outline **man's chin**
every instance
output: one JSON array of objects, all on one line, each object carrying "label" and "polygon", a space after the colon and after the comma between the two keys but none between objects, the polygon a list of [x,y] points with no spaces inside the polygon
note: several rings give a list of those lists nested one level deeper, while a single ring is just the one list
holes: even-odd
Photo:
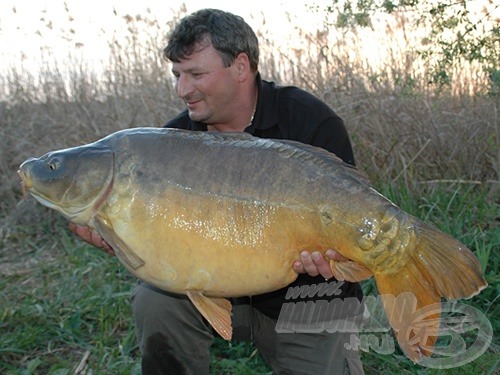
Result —
[{"label": "man's chin", "polygon": [[193,121],[200,122],[206,122],[207,118],[207,116],[205,116],[196,111],[192,111],[188,109],[188,114],[189,118]]}]

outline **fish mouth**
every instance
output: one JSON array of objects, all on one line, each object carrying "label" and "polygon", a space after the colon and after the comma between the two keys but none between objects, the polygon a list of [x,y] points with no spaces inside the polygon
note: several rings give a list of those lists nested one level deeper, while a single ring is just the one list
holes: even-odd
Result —
[{"label": "fish mouth", "polygon": [[[33,181],[28,172],[22,169],[22,165],[21,168],[17,171],[21,179],[21,185],[23,196],[26,200],[30,196],[31,196],[40,203],[45,206],[59,211],[65,214],[64,210],[57,205],[57,204],[52,202],[36,192],[37,191],[32,189],[33,185]],[[75,215],[80,212],[70,213],[70,215]]]},{"label": "fish mouth", "polygon": [[21,185],[22,191],[24,198],[28,198],[30,195],[32,196],[38,201],[44,205],[49,206],[49,207],[54,205],[53,204],[44,198],[39,195],[34,191],[32,190],[33,184],[33,182],[29,174],[21,168],[17,171],[21,179]]},{"label": "fish mouth", "polygon": [[17,172],[21,178],[21,187],[24,198],[27,198],[28,196],[29,191],[32,186],[32,182],[28,175],[21,169],[20,168]]}]

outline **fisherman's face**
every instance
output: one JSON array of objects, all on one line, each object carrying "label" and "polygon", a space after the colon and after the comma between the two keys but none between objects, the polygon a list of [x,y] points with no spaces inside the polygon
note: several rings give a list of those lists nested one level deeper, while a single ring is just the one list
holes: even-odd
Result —
[{"label": "fisherman's face", "polygon": [[192,120],[205,123],[209,125],[215,125],[229,121],[235,109],[235,104],[238,93],[238,74],[235,64],[225,68],[221,57],[210,43],[204,43],[198,45],[192,54],[172,65],[172,72],[176,79],[175,87],[178,95],[186,104],[189,116]]}]

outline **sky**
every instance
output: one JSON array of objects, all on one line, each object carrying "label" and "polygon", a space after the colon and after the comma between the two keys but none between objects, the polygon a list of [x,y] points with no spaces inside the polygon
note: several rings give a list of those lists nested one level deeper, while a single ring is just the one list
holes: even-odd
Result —
[{"label": "sky", "polygon": [[[42,52],[58,59],[67,57],[69,53],[82,54],[96,61],[105,57],[108,50],[107,42],[113,35],[117,35],[126,25],[122,17],[126,15],[145,15],[148,11],[158,19],[167,22],[185,5],[188,13],[208,6],[229,11],[242,16],[254,29],[264,27],[269,29],[274,40],[280,40],[289,37],[292,25],[312,29],[320,27],[323,17],[321,13],[309,10],[310,5],[329,3],[324,0],[299,1],[255,0],[248,2],[213,0],[209,2],[197,0],[101,0],[97,3],[79,0],[1,0],[0,5],[0,72],[12,65],[18,65],[21,60],[27,69],[35,69]],[[290,23],[288,17],[292,17],[293,23]]]},{"label": "sky", "polygon": [[[99,70],[107,59],[109,48],[108,42],[120,35],[129,35],[124,17],[128,15],[133,17],[149,15],[165,23],[165,36],[168,31],[167,22],[180,12],[184,3],[188,13],[207,7],[219,8],[242,16],[254,30],[263,30],[276,45],[285,44],[300,45],[293,28],[314,32],[322,28],[325,15],[325,8],[332,0],[253,0],[244,2],[221,0],[202,1],[198,0],[101,0],[97,3],[84,0],[0,0],[0,76],[13,66],[17,68],[21,67],[36,76],[38,68],[45,58],[67,61],[69,55],[78,59],[85,59],[89,67]],[[360,32],[362,51],[371,63],[384,62],[384,43],[387,39],[384,27],[377,31],[367,29]],[[468,7],[480,9],[492,0],[476,0],[468,3]],[[392,41],[391,48],[399,48]],[[164,46],[158,45],[159,50]],[[321,9],[315,11],[310,8]]]}]

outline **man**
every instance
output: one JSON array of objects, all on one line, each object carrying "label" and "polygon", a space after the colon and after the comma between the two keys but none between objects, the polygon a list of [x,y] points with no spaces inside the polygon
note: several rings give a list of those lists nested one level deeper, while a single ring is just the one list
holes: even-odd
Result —
[{"label": "man", "polygon": [[[246,132],[258,137],[296,140],[326,149],[336,154],[348,163],[355,164],[350,143],[343,121],[325,104],[310,94],[295,87],[278,87],[274,83],[263,81],[258,72],[259,51],[257,38],[250,26],[240,17],[219,10],[205,9],[185,17],[170,34],[168,44],[164,51],[165,58],[171,62],[178,95],[186,103],[187,109],[165,125],[169,127],[198,131]],[[327,374],[363,373],[357,351],[347,349],[352,334],[343,332],[297,333],[277,333],[275,328],[288,288],[263,295],[233,299],[233,339],[251,339],[276,374]],[[210,359],[209,350],[214,338],[213,330],[188,299],[184,296],[168,293],[142,282],[133,292],[132,305],[138,338],[142,352],[142,365],[144,374],[208,374]],[[290,287],[322,283],[333,276],[327,260],[315,249],[303,249],[300,260],[291,265],[300,276]],[[85,240],[113,254],[113,250],[96,234],[85,228],[70,224],[71,229]],[[331,298],[362,297],[359,284],[339,283],[341,294]],[[336,260],[345,260],[333,250],[329,250],[326,256]],[[353,315],[361,313],[354,310]],[[346,316],[332,317],[340,319]]]}]

